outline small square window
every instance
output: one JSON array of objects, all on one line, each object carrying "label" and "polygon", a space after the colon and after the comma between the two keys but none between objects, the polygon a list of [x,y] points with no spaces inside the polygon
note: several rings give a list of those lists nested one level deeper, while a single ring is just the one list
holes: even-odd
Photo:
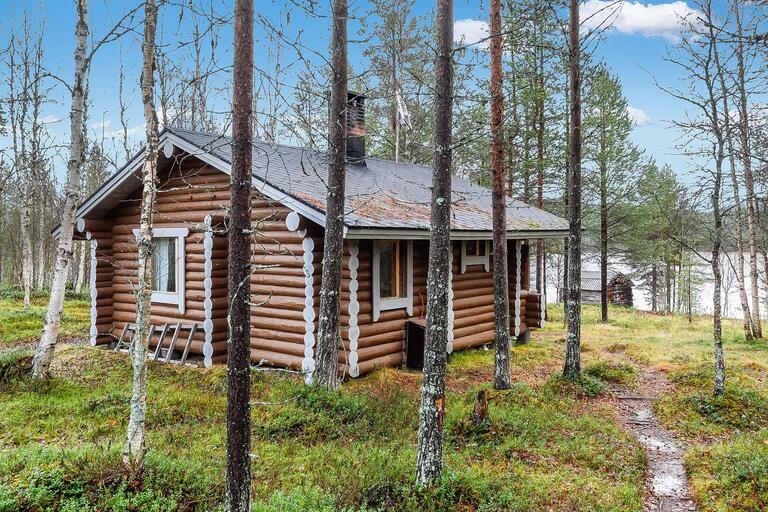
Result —
[{"label": "small square window", "polygon": [[484,257],[486,254],[486,241],[476,240],[474,241],[467,241],[465,245],[465,255],[468,256]]},{"label": "small square window", "polygon": [[474,265],[482,265],[487,273],[489,270],[490,241],[486,240],[466,240],[462,241],[461,264],[461,274],[465,273],[467,266]]}]

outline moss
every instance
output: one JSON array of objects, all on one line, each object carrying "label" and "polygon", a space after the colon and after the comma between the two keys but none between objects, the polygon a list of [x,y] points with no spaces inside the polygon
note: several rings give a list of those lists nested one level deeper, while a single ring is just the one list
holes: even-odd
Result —
[{"label": "moss", "polygon": [[606,383],[614,384],[624,386],[631,386],[636,382],[637,376],[637,371],[635,367],[628,363],[611,361],[603,359],[591,362],[586,365],[584,369],[583,374],[594,378]]}]

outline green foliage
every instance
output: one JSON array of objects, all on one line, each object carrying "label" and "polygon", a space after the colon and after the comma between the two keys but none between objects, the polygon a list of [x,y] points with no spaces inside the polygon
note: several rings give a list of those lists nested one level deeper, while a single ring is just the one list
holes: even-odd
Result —
[{"label": "green foliage", "polygon": [[618,362],[606,360],[598,360],[588,363],[583,370],[584,375],[597,379],[602,382],[624,386],[630,386],[637,380],[637,371],[635,367],[628,363]]},{"label": "green foliage", "polygon": [[0,352],[0,386],[10,384],[17,381],[26,379],[30,375],[32,364],[32,352],[25,350],[12,350],[4,352]]},{"label": "green foliage", "polygon": [[768,430],[755,434],[745,434],[710,445],[704,445],[691,450],[686,456],[686,462],[692,486],[701,502],[709,504],[711,510],[726,510],[736,512],[748,512],[768,509]]},{"label": "green foliage", "polygon": [[154,454],[148,456],[146,469],[141,479],[123,471],[119,450],[113,448],[101,449],[91,446],[62,450],[45,447],[24,448],[13,453],[0,455],[0,511],[91,511],[130,512],[137,511],[168,512],[182,510],[210,510],[209,505],[220,499],[221,483],[214,486],[197,478],[195,464],[175,462]]},{"label": "green foliage", "polygon": [[[23,311],[21,298],[5,299],[0,292],[0,349],[28,343],[38,338],[42,330],[49,296],[45,293],[41,292],[33,295],[29,311]],[[62,316],[62,324],[60,333],[62,337],[85,336],[90,321],[89,310],[89,301],[78,299],[66,301]],[[17,293],[13,291],[11,295]]]}]

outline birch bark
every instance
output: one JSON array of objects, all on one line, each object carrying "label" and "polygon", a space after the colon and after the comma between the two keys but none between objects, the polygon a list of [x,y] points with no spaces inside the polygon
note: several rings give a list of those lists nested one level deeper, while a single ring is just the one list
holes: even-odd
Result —
[{"label": "birch bark", "polygon": [[153,214],[155,205],[157,165],[159,147],[158,123],[153,97],[154,91],[155,43],[158,9],[156,0],[146,0],[144,4],[145,16],[142,49],[143,62],[141,77],[141,91],[146,127],[146,155],[142,173],[143,188],[140,215],[140,231],[137,238],[138,252],[138,273],[139,281],[136,293],[136,328],[131,353],[133,372],[133,381],[126,441],[123,452],[123,463],[127,467],[140,471],[143,467],[146,447],[145,430],[147,399],[147,364],[148,338],[150,334],[153,242],[152,237]]},{"label": "birch bark", "polygon": [[80,178],[84,155],[83,121],[85,106],[85,84],[88,67],[86,56],[87,42],[89,29],[87,24],[88,0],[77,0],[76,44],[74,56],[75,66],[74,80],[71,90],[70,133],[70,151],[67,167],[67,181],[62,215],[61,234],[58,242],[56,264],[46,316],[42,335],[35,352],[32,373],[34,379],[44,378],[48,373],[58,338],[66,286],[73,255],[73,236],[76,210],[80,192]]},{"label": "birch bark", "polygon": [[753,334],[755,338],[762,339],[762,332],[759,293],[759,269],[757,249],[757,227],[755,217],[755,196],[750,144],[750,126],[748,100],[746,89],[746,75],[744,57],[743,30],[741,15],[739,8],[739,1],[732,2],[737,31],[736,55],[737,59],[737,86],[739,97],[738,103],[740,122],[741,157],[743,168],[746,193],[747,221],[749,237],[750,263],[750,274],[752,302],[751,306]]},{"label": "birch bark", "polygon": [[452,246],[450,237],[452,137],[453,63],[453,0],[437,0],[437,51],[436,62],[434,148],[431,209],[431,224],[427,286],[426,331],[423,377],[421,393],[416,472],[416,479],[419,484],[425,485],[433,483],[440,478],[442,470],[443,442],[443,425],[445,413],[445,376],[448,335],[449,288],[451,284],[449,280]]}]

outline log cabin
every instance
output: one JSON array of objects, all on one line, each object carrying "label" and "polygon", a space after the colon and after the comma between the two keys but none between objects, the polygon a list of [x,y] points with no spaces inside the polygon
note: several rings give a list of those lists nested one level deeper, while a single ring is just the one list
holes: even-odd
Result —
[{"label": "log cabin", "polygon": [[[350,92],[348,108],[348,154],[341,320],[340,371],[353,378],[379,367],[397,365],[423,357],[423,332],[430,225],[431,167],[366,157],[364,96]],[[251,316],[250,346],[251,362],[295,369],[311,374],[313,369],[322,267],[327,167],[325,153],[305,148],[259,142],[253,145]],[[227,361],[227,226],[231,141],[226,136],[166,127],[161,134],[157,193],[153,229],[153,279],[151,324],[155,327],[191,323],[200,327],[190,335],[189,353],[198,355],[206,366]],[[77,210],[76,237],[91,241],[90,299],[91,309],[90,344],[114,344],[136,318],[134,291],[138,283],[136,234],[140,222],[142,150],[84,201]],[[448,352],[489,344],[494,341],[494,302],[491,266],[492,213],[490,191],[455,175],[453,182],[451,234],[452,242],[451,305]],[[545,309],[541,294],[529,287],[529,249],[531,240],[566,237],[568,225],[564,219],[509,198],[507,208],[510,327],[514,336],[525,337],[531,329],[543,326]]]}]

